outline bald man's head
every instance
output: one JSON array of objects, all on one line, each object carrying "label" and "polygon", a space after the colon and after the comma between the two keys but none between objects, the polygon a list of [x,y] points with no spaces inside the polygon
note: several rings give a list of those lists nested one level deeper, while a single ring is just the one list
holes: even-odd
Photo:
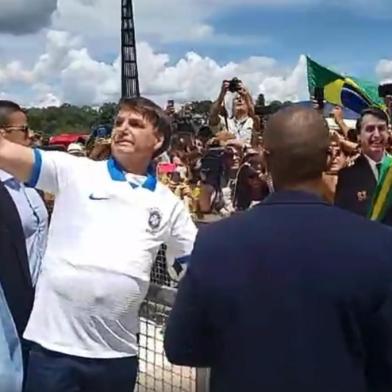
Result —
[{"label": "bald man's head", "polygon": [[296,107],[289,107],[279,111],[278,113],[271,117],[264,134],[264,144],[267,151],[266,157],[268,166],[273,178],[274,184],[276,188],[299,184],[304,182],[321,178],[323,172],[326,168],[329,143],[329,130],[325,121],[319,113],[313,109],[300,108]]}]

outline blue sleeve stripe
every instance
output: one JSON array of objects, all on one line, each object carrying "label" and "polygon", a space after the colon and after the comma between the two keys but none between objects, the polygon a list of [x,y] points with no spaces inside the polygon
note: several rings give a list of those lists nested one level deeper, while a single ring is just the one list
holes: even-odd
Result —
[{"label": "blue sleeve stripe", "polygon": [[35,159],[30,179],[29,180],[26,184],[29,187],[35,188],[37,186],[41,172],[42,164],[42,157],[41,153],[39,149],[34,149],[34,159]]},{"label": "blue sleeve stripe", "polygon": [[180,265],[184,265],[189,264],[191,257],[189,254],[188,256],[186,256],[179,258],[178,258],[174,260],[180,264]]}]

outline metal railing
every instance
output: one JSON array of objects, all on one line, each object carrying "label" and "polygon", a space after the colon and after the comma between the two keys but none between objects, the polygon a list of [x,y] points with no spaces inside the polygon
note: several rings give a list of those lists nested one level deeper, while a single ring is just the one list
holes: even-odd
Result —
[{"label": "metal railing", "polygon": [[176,282],[172,281],[166,271],[166,263],[164,247],[159,254],[156,261],[152,272],[150,288],[146,299],[142,305],[140,312],[139,375],[138,382],[135,392],[208,392],[208,371],[201,369],[195,369],[175,366],[170,364],[167,359],[164,352],[163,344],[165,325],[174,302],[176,294]]}]

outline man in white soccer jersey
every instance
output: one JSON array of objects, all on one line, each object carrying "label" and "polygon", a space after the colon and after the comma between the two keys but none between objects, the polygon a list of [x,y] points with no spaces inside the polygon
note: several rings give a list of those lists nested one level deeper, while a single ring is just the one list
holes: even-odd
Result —
[{"label": "man in white soccer jersey", "polygon": [[47,250],[38,282],[34,307],[25,334],[27,340],[33,342],[28,369],[27,392],[89,392],[128,392],[133,390],[137,373],[137,352],[138,310],[148,290],[151,268],[160,247],[164,242],[168,248],[168,260],[175,260],[175,269],[181,269],[192,250],[196,229],[181,200],[177,199],[168,189],[159,183],[149,166],[153,158],[165,151],[169,144],[171,132],[170,121],[159,107],[145,98],[121,100],[115,122],[112,144],[112,157],[107,161],[97,162],[63,153],[34,150],[11,143],[0,137],[0,167],[31,186],[56,195],[56,199],[52,219]]}]

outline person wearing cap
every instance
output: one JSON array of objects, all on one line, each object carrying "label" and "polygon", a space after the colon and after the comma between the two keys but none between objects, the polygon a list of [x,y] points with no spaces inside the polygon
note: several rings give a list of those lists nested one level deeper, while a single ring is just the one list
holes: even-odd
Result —
[{"label": "person wearing cap", "polygon": [[175,197],[170,190],[158,182],[150,163],[169,146],[171,133],[171,122],[157,105],[144,98],[122,99],[115,121],[110,160],[94,161],[87,158],[78,158],[66,153],[35,150],[16,145],[0,137],[0,166],[24,182],[55,195],[56,199],[51,224],[49,241],[38,282],[34,306],[24,337],[33,344],[30,356],[26,387],[26,392],[59,392],[75,390],[103,392],[127,392],[133,390],[136,380],[138,363],[137,354],[138,312],[148,290],[152,265],[162,244],[166,244],[168,260],[172,271],[179,273],[184,270],[196,236],[196,228],[182,201]]},{"label": "person wearing cap", "polygon": [[68,146],[67,151],[68,153],[74,156],[81,157],[85,157],[86,155],[84,147],[81,144],[77,143],[72,143]]}]

